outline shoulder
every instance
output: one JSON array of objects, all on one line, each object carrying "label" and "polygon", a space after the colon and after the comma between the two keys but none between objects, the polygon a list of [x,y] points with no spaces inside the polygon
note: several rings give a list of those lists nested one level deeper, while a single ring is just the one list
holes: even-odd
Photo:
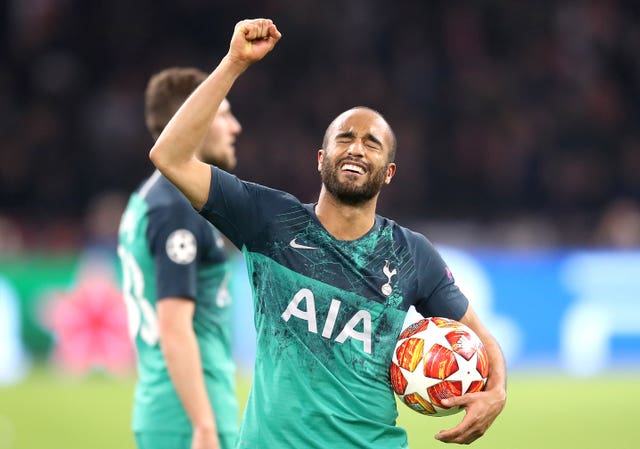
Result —
[{"label": "shoulder", "polygon": [[212,179],[216,181],[217,184],[221,184],[227,186],[237,184],[246,190],[256,195],[262,195],[270,197],[287,199],[288,200],[297,200],[293,195],[287,192],[273,188],[265,186],[261,184],[241,179],[231,173],[225,171],[216,166],[212,166]]},{"label": "shoulder", "polygon": [[138,190],[139,195],[142,196],[147,203],[150,211],[164,209],[169,209],[179,213],[192,213],[197,215],[197,211],[193,208],[185,196],[165,177],[156,171]]},{"label": "shoulder", "polygon": [[183,228],[199,235],[203,232],[210,233],[209,228],[213,228],[192,206],[185,196],[165,177],[157,172],[145,181],[138,190],[138,194],[146,204],[147,210],[148,230],[153,234],[157,233],[160,235],[166,232]]},{"label": "shoulder", "polygon": [[300,202],[296,197],[287,192],[262,185],[254,182],[243,180],[234,175],[212,165],[212,190],[208,200],[200,211],[205,216],[223,209],[251,211],[258,213],[265,211],[270,215]]},{"label": "shoulder", "polygon": [[261,192],[261,194],[274,198],[274,200],[286,202],[291,203],[301,203],[295,196],[290,193],[284,191],[269,187],[259,184],[247,181],[243,181],[248,187],[257,191]]},{"label": "shoulder", "polygon": [[381,227],[388,230],[392,234],[395,241],[400,244],[407,247],[411,250],[421,252],[434,250],[434,246],[424,234],[401,225],[394,221],[388,218],[380,216],[376,216],[381,223]]}]

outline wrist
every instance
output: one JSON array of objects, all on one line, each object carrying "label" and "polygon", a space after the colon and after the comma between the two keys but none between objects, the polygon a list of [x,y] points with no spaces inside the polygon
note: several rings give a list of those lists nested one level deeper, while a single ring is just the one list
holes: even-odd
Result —
[{"label": "wrist", "polygon": [[219,66],[224,68],[229,71],[232,75],[239,76],[249,67],[250,63],[246,61],[233,56],[230,52],[224,56]]},{"label": "wrist", "polygon": [[502,385],[492,385],[494,386],[487,385],[486,389],[485,387],[485,392],[491,393],[494,397],[502,402],[506,402],[507,393],[506,392],[506,388]]},{"label": "wrist", "polygon": [[197,431],[201,433],[215,433],[217,432],[217,428],[214,421],[212,420],[205,420],[207,421],[196,422],[192,423],[192,427],[194,431]]}]

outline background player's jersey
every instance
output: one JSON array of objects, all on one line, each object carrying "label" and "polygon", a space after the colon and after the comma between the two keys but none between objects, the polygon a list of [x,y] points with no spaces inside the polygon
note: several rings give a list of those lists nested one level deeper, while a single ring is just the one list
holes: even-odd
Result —
[{"label": "background player's jersey", "polygon": [[199,345],[207,390],[214,409],[219,433],[237,433],[238,409],[235,391],[234,368],[231,349],[231,299],[227,287],[230,274],[222,238],[218,231],[195,211],[182,194],[164,177],[157,171],[131,196],[120,225],[118,250],[123,272],[123,289],[128,311],[130,332],[135,342],[138,355],[138,381],[136,385],[133,415],[133,431],[191,432],[191,425],[169,376],[159,343],[156,303],[157,298],[185,297],[196,301],[193,325]]},{"label": "background player's jersey", "polygon": [[407,447],[406,431],[396,426],[397,409],[389,378],[389,368],[395,343],[408,309],[412,305],[425,316],[443,316],[460,320],[469,303],[455,285],[450,272],[434,248],[424,237],[378,215],[370,232],[355,241],[337,241],[320,224],[311,205],[302,204],[289,194],[239,180],[234,176],[213,167],[210,197],[201,212],[244,252],[253,289],[255,321],[258,341],[253,385],[240,432],[239,448],[395,448]]}]

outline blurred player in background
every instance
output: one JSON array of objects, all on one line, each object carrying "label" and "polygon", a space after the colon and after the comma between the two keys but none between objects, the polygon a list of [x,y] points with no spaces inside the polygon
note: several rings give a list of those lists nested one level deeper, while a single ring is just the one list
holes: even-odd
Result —
[{"label": "blurred player in background", "polygon": [[[149,154],[154,163],[186,195],[201,214],[217,226],[245,255],[254,294],[255,320],[258,340],[253,385],[241,426],[238,448],[291,448],[383,448],[396,449],[408,447],[406,431],[396,425],[397,409],[389,378],[389,368],[396,341],[411,305],[424,315],[449,317],[467,324],[480,336],[489,354],[490,372],[486,391],[449,399],[445,405],[465,407],[466,415],[453,429],[440,431],[435,437],[444,442],[469,443],[482,436],[503,408],[506,400],[506,370],[501,350],[454,283],[453,277],[437,251],[426,238],[376,214],[377,200],[382,186],[390,182],[395,173],[396,138],[381,114],[362,106],[341,113],[328,127],[317,159],[322,185],[317,204],[302,204],[290,194],[242,181],[220,169],[200,162],[196,154],[209,122],[239,75],[274,48],[282,35],[268,18],[240,21],[235,28],[228,53],[171,120]],[[297,170],[301,167],[286,166],[286,170]]]},{"label": "blurred player in background", "polygon": [[[120,224],[118,252],[123,271],[123,289],[128,308],[129,327],[137,348],[139,378],[136,385],[132,425],[138,449],[231,449],[237,440],[238,408],[235,386],[235,370],[231,348],[231,299],[228,289],[230,274],[223,238],[213,226],[198,214],[175,186],[157,170],[131,195]],[[206,79],[206,74],[194,68],[169,68],[150,77],[145,96],[145,111],[147,127],[155,140],[169,120],[195,88]],[[229,170],[236,166],[234,143],[242,128],[231,112],[229,101],[222,99],[216,105],[216,112],[209,117],[195,153],[201,161]]]}]

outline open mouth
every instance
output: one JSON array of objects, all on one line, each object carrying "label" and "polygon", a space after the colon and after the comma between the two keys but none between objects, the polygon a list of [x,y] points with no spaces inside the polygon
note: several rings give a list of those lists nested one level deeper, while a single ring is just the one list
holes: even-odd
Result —
[{"label": "open mouth", "polygon": [[357,174],[362,175],[366,172],[365,168],[357,164],[351,163],[352,162],[347,162],[343,164],[342,163],[341,170],[344,171]]}]

